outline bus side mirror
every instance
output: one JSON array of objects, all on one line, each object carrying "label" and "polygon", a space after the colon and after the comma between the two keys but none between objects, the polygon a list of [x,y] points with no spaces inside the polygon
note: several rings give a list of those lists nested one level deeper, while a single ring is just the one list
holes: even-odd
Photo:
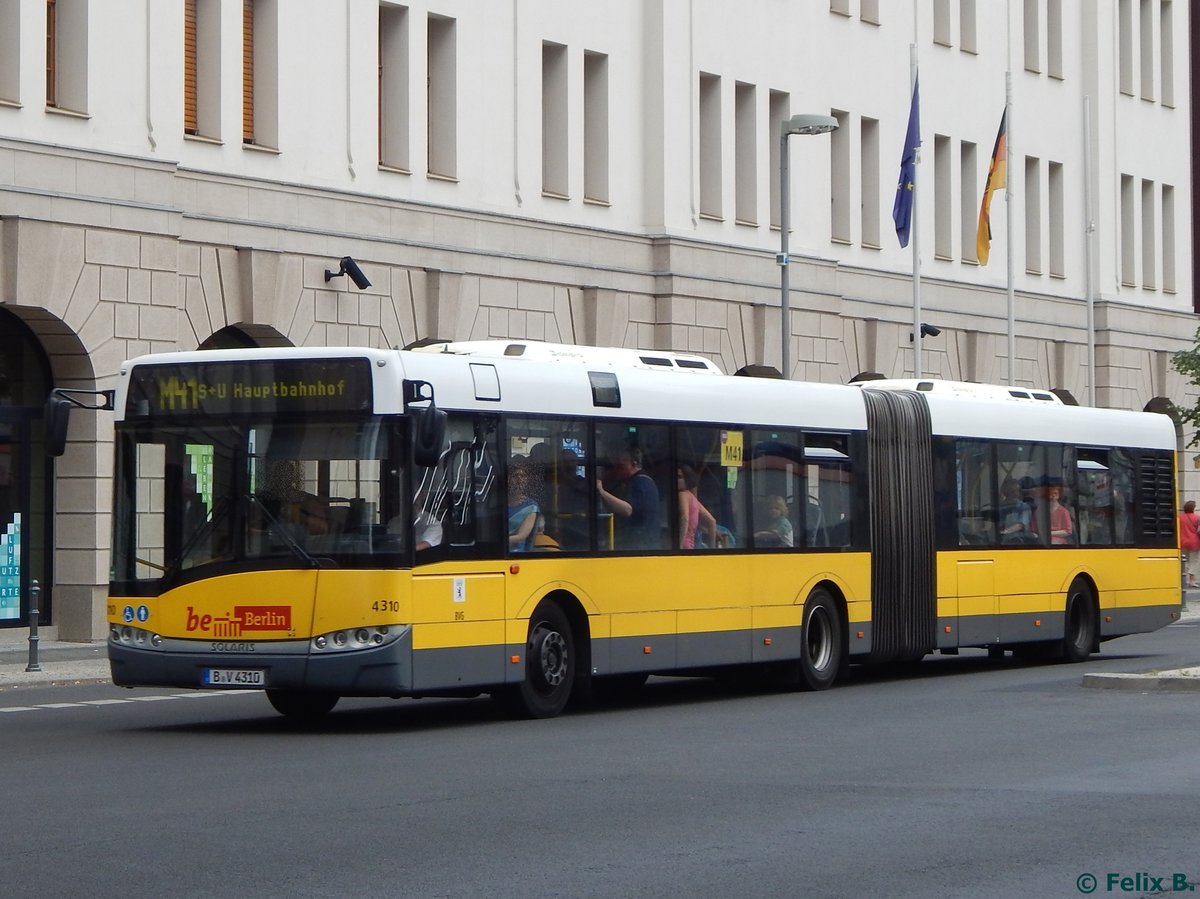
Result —
[{"label": "bus side mirror", "polygon": [[445,439],[447,417],[445,412],[431,405],[423,410],[414,410],[413,435],[413,461],[418,466],[430,468],[436,467],[440,459]]},{"label": "bus side mirror", "polygon": [[[68,388],[54,388],[48,397],[44,409],[45,441],[46,451],[49,456],[59,457],[64,455],[71,407],[76,406],[92,411],[113,411],[115,407],[115,392],[111,390],[99,390]],[[90,398],[90,402],[80,398]]]},{"label": "bus side mirror", "polygon": [[61,457],[65,452],[68,427],[72,402],[63,396],[51,392],[44,407],[45,442],[47,454],[56,457]]}]

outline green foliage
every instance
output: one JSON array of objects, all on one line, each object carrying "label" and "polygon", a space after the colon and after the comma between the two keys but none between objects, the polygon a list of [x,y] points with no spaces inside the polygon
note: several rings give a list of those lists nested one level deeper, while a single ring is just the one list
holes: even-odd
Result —
[{"label": "green foliage", "polygon": [[[1172,366],[1186,378],[1189,384],[1200,390],[1200,329],[1198,329],[1194,338],[1194,345],[1190,349],[1177,352],[1172,355]],[[1191,428],[1193,433],[1189,446],[1200,445],[1200,400],[1190,407],[1186,407],[1173,404],[1173,412],[1178,421]]]}]

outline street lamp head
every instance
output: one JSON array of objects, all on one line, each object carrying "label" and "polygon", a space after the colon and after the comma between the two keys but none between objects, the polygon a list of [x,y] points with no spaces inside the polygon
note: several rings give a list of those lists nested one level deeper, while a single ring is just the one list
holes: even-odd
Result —
[{"label": "street lamp head", "polygon": [[837,119],[829,115],[797,114],[782,122],[782,134],[787,135],[795,134],[808,135],[827,133],[836,130],[839,126]]}]

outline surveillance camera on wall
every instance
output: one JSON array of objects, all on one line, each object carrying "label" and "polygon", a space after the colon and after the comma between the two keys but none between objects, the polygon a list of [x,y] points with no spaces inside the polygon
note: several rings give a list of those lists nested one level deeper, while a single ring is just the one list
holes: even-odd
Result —
[{"label": "surveillance camera on wall", "polygon": [[344,257],[341,261],[341,268],[344,273],[348,275],[358,289],[363,290],[371,286],[370,282],[354,259],[350,257]]},{"label": "surveillance camera on wall", "polygon": [[371,282],[367,278],[360,267],[351,256],[341,258],[338,272],[333,272],[329,269],[325,269],[325,281],[327,282],[335,277],[347,275],[358,289],[364,290],[371,286]]}]

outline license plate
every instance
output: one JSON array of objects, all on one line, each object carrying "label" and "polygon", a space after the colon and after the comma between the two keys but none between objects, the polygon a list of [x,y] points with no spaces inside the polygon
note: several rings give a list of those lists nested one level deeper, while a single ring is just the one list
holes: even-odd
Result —
[{"label": "license plate", "polygon": [[204,669],[203,681],[206,686],[259,687],[265,687],[265,674],[264,670],[248,669]]}]

